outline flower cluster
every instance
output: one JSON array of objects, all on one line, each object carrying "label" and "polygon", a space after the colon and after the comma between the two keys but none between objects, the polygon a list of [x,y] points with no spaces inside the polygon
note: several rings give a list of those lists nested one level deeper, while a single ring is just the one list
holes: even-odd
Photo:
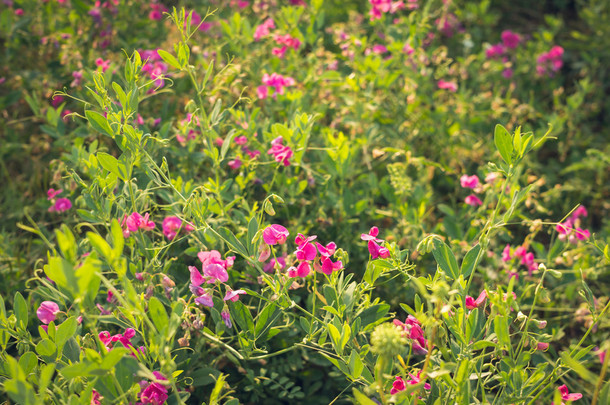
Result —
[{"label": "flower cluster", "polygon": [[404,323],[396,319],[392,320],[394,325],[401,329],[403,336],[411,341],[412,349],[414,354],[424,355],[428,353],[427,347],[429,342],[424,338],[424,334],[420,324],[419,320],[410,314],[406,319]]},{"label": "flower cluster", "polygon": [[[202,273],[195,266],[189,266],[190,276],[190,290],[195,296],[195,303],[212,308],[214,305],[212,295],[212,291],[201,286],[204,284],[227,283],[228,279],[228,269],[232,267],[236,256],[230,256],[223,260],[219,252],[215,250],[210,251],[203,251],[198,253],[198,257],[202,264]],[[242,290],[233,290],[228,287],[223,301],[229,300],[235,302],[241,294],[247,293]]]},{"label": "flower cluster", "polygon": [[132,328],[127,328],[123,334],[119,334],[111,335],[108,331],[104,331],[100,332],[98,336],[100,340],[104,345],[109,352],[112,348],[114,343],[117,342],[121,343],[123,347],[131,350],[131,355],[135,357],[135,353],[138,352],[143,354],[145,352],[145,348],[142,346],[136,349],[130,341],[135,337],[136,331]]},{"label": "flower cluster", "polygon": [[129,237],[131,232],[136,232],[141,229],[146,230],[153,230],[155,227],[155,223],[149,219],[149,214],[147,213],[143,216],[136,212],[134,212],[130,215],[125,214],[120,224],[123,229],[123,234],[125,238]]},{"label": "flower cluster", "polygon": [[581,205],[577,208],[567,220],[557,225],[556,229],[559,234],[559,239],[564,241],[567,240],[572,244],[576,244],[580,241],[587,240],[590,236],[590,231],[579,227],[580,223],[580,217],[587,217],[588,213],[585,207]]},{"label": "flower cluster", "polygon": [[270,34],[270,30],[275,29],[275,25],[273,19],[269,18],[266,20],[256,28],[253,36],[255,41],[259,41],[261,38],[266,36]]},{"label": "flower cluster", "polygon": [[176,135],[176,138],[180,144],[185,145],[188,140],[194,140],[200,132],[192,127],[194,126],[197,127],[199,126],[199,118],[191,113],[187,113],[186,118],[181,120],[178,126],[179,131]]},{"label": "flower cluster", "polygon": [[262,78],[263,85],[257,87],[257,94],[260,99],[266,99],[269,95],[269,89],[273,88],[274,91],[272,95],[275,99],[278,94],[282,96],[285,92],[285,88],[288,87],[294,86],[296,83],[295,79],[287,76],[285,77],[277,73],[273,73],[270,75],[265,73]]},{"label": "flower cluster", "polygon": [[[152,382],[140,381],[139,386],[140,384],[141,389],[140,396],[140,400],[142,404],[147,404],[160,405],[165,403],[168,398],[167,392],[168,392],[167,386],[159,382]],[[168,381],[160,372],[154,371],[153,373],[157,381]]]},{"label": "flower cluster", "polygon": [[390,253],[388,249],[379,245],[379,244],[385,240],[377,238],[379,231],[378,227],[373,226],[370,230],[368,234],[361,234],[361,239],[368,242],[368,249],[372,259],[382,258],[383,259],[390,257]]},{"label": "flower cluster", "polygon": [[541,54],[537,59],[537,63],[536,70],[537,74],[541,76],[546,75],[552,77],[556,72],[560,70],[563,65],[562,56],[563,58],[564,49],[559,46],[554,46],[547,52]]},{"label": "flower cluster", "polygon": [[148,15],[150,20],[157,21],[161,20],[163,17],[163,13],[168,11],[168,9],[162,4],[161,4],[154,1],[149,4],[151,10]]},{"label": "flower cluster", "polygon": [[47,199],[53,204],[49,207],[48,212],[55,212],[59,213],[64,212],[70,209],[72,205],[71,201],[67,198],[54,198],[58,195],[64,191],[60,189],[58,191],[51,188],[47,191]]},{"label": "flower cluster", "polygon": [[[406,381],[400,376],[396,376],[391,389],[390,394],[393,395],[399,392],[406,390],[406,385],[415,385],[421,383],[421,369],[416,376],[410,373],[409,374],[410,379]],[[424,383],[424,389],[429,390],[431,389],[431,385],[428,383]],[[414,393],[411,394],[414,395]]]},{"label": "flower cluster", "polygon": [[369,13],[371,22],[381,18],[383,14],[388,13],[393,14],[402,9],[405,8],[405,4],[401,1],[381,0],[368,0],[372,7]]},{"label": "flower cluster", "polygon": [[139,50],[140,54],[144,62],[142,68],[142,72],[149,78],[154,81],[155,87],[160,88],[164,86],[164,80],[163,78],[168,69],[168,65],[164,62],[157,52],[157,50]]},{"label": "flower cluster", "polygon": [[318,242],[312,243],[318,236],[314,235],[308,237],[299,233],[295,239],[295,243],[298,247],[294,253],[298,262],[297,266],[291,266],[287,272],[288,276],[294,278],[299,277],[303,278],[308,276],[312,270],[312,266],[317,271],[329,275],[334,271],[339,271],[344,267],[340,260],[333,262],[331,258],[334,254],[336,250],[336,245],[333,241],[324,246]]},{"label": "flower cluster", "polygon": [[176,237],[178,232],[182,229],[186,232],[190,232],[195,229],[193,226],[186,222],[183,228],[183,221],[179,217],[175,216],[169,216],[164,219],[162,225],[163,233],[167,239],[172,240]]},{"label": "flower cluster", "polygon": [[[463,188],[471,189],[476,192],[480,192],[481,188],[479,187],[480,183],[478,176],[474,175],[470,176],[464,174],[460,179],[460,183]],[[476,195],[472,194],[465,198],[465,203],[469,205],[474,207],[482,205],[484,203]]]},{"label": "flower cluster", "polygon": [[441,89],[448,90],[451,92],[456,92],[458,88],[457,82],[453,81],[447,81],[440,79],[437,83],[438,88]]},{"label": "flower cluster", "polygon": [[288,48],[293,48],[296,52],[301,45],[301,41],[298,39],[293,37],[288,34],[282,35],[276,34],[274,37],[275,42],[280,46],[272,48],[273,55],[280,57],[278,58],[283,58]]},{"label": "flower cluster", "polygon": [[267,154],[272,154],[276,162],[281,163],[285,166],[289,166],[290,162],[289,160],[294,154],[291,148],[283,144],[283,138],[280,136],[276,138],[271,142],[272,147],[268,150]]},{"label": "flower cluster", "polygon": [[[516,247],[515,250],[511,248],[510,244],[507,244],[504,249],[502,255],[502,259],[505,263],[512,259],[519,258],[522,265],[524,265],[528,270],[528,274],[531,275],[538,268],[538,264],[535,262],[535,258],[533,253],[527,252],[527,248],[523,246]],[[518,277],[518,273],[514,272],[509,272],[510,277]]]}]

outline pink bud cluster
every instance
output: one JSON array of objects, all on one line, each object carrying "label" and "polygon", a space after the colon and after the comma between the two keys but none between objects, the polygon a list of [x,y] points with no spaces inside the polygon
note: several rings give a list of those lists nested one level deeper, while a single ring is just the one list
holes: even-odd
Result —
[{"label": "pink bud cluster", "polygon": [[[528,252],[526,247],[522,246],[517,247],[513,249],[508,243],[504,249],[502,255],[502,259],[504,262],[508,262],[513,259],[520,259],[521,264],[525,266],[528,270],[528,274],[530,275],[538,268],[538,264],[535,261],[534,253]],[[512,272],[511,271],[510,276],[514,276],[518,278],[518,273]]]},{"label": "pink bud cluster", "polygon": [[588,213],[585,207],[581,205],[577,208],[567,220],[557,225],[556,229],[559,234],[558,238],[563,241],[568,240],[571,244],[576,244],[580,241],[587,240],[590,236],[590,231],[586,229],[580,228],[580,217],[587,217]]},{"label": "pink bud cluster", "polygon": [[404,323],[397,319],[393,319],[393,324],[402,330],[402,335],[411,341],[412,349],[413,353],[419,355],[425,355],[429,352],[427,351],[428,341],[424,337],[424,333],[421,327],[421,324],[418,319],[409,314]]},{"label": "pink bud cluster", "polygon": [[301,41],[298,39],[293,37],[288,34],[282,35],[276,34],[274,37],[275,42],[280,46],[272,48],[272,54],[279,57],[280,59],[283,58],[287,50],[290,48],[294,49],[296,52],[301,45]]}]

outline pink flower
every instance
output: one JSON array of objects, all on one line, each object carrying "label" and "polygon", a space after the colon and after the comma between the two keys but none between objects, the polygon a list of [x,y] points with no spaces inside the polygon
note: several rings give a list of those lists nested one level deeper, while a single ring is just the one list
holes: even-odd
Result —
[{"label": "pink flower", "polygon": [[376,226],[372,226],[374,227],[371,227],[369,233],[367,234],[361,234],[361,240],[368,241],[380,242],[384,241],[382,239],[378,239],[377,236],[379,234],[379,230]]},{"label": "pink flower", "polygon": [[275,28],[275,25],[273,19],[269,18],[266,20],[260,25],[256,28],[253,36],[255,41],[259,41],[262,37],[269,35],[270,31],[270,30]]},{"label": "pink flower", "polygon": [[48,324],[56,319],[56,315],[59,311],[59,305],[52,301],[43,301],[37,310],[37,315],[40,321],[44,323],[44,324]]},{"label": "pink flower", "polygon": [[368,243],[368,249],[372,259],[382,258],[383,259],[390,257],[390,253],[388,249],[384,247],[382,247],[373,240],[369,240]]},{"label": "pink flower", "polygon": [[209,264],[203,268],[203,274],[207,279],[206,283],[213,283],[219,281],[223,283],[228,281],[228,273],[226,269],[220,264],[213,263]]},{"label": "pink flower", "polygon": [[236,158],[228,162],[228,166],[232,169],[234,170],[238,170],[242,165],[242,161],[241,160],[239,157],[236,157]]},{"label": "pink flower", "polygon": [[452,92],[456,92],[458,88],[457,83],[454,81],[445,81],[441,79],[442,80],[439,80],[437,84],[439,89],[444,89],[448,90]]},{"label": "pink flower", "polygon": [[343,265],[341,261],[333,262],[332,261],[329,257],[327,257],[322,260],[322,263],[321,270],[324,274],[328,275],[332,274],[333,271],[338,271],[342,269]]},{"label": "pink flower", "polygon": [[508,262],[511,258],[510,250],[510,246],[511,245],[507,244],[504,249],[502,253],[502,259],[504,262]]},{"label": "pink flower", "polygon": [[149,214],[147,213],[143,216],[136,212],[135,212],[128,216],[126,214],[120,226],[125,226],[124,231],[128,237],[130,232],[135,232],[140,229],[147,230],[151,230],[155,228],[155,223],[149,220]]},{"label": "pink flower", "polygon": [[541,54],[537,59],[537,65],[536,70],[539,75],[545,75],[552,76],[562,67],[563,63],[562,59],[564,51],[562,47],[558,46],[554,46],[551,50],[546,53]]},{"label": "pink flower", "polygon": [[606,350],[602,351],[599,347],[597,347],[593,350],[597,351],[598,357],[601,364],[603,364],[605,360],[605,357],[607,352]]},{"label": "pink flower", "polygon": [[309,262],[305,261],[302,261],[296,268],[292,267],[288,269],[288,276],[292,278],[300,277],[303,278],[307,277],[311,272],[311,266]]},{"label": "pink flower", "polygon": [[49,201],[53,199],[64,190],[61,189],[55,190],[53,188],[49,188],[47,192],[48,199]]},{"label": "pink flower", "polygon": [[562,400],[570,402],[578,400],[582,398],[582,394],[580,393],[574,393],[570,394],[566,385],[565,384],[557,388],[560,392],[562,397]]},{"label": "pink flower", "polygon": [[508,79],[512,78],[513,74],[513,70],[509,68],[505,68],[502,73],[502,76],[507,79]]},{"label": "pink flower", "polygon": [[470,310],[480,307],[485,301],[487,297],[487,293],[484,289],[480,294],[478,298],[476,300],[472,297],[471,296],[467,296],[465,300],[466,308]]},{"label": "pink flower", "polygon": [[474,195],[470,195],[465,198],[465,203],[469,205],[474,207],[482,205],[483,203],[478,197]]},{"label": "pink flower", "polygon": [[588,213],[586,207],[582,205],[581,205],[571,214],[572,218],[576,219],[580,217],[580,216],[587,217],[588,215]]},{"label": "pink flower", "polygon": [[266,264],[262,269],[266,272],[271,272],[275,269],[276,265],[277,264],[280,270],[284,268],[286,265],[286,261],[284,257],[278,257],[276,258],[272,258],[269,263]]},{"label": "pink flower", "polygon": [[538,342],[536,348],[536,349],[540,351],[544,351],[548,350],[549,344],[550,343],[542,342]]},{"label": "pink flower", "polygon": [[263,239],[265,243],[269,245],[284,244],[289,234],[288,230],[284,227],[278,224],[274,224],[267,227],[263,232]]},{"label": "pink flower", "polygon": [[289,159],[293,157],[293,152],[291,148],[283,145],[283,139],[281,136],[276,138],[271,142],[272,146],[267,153],[273,155],[276,162],[281,163],[285,166],[291,165]]},{"label": "pink flower", "polygon": [[[140,396],[140,400],[142,404],[147,404],[160,405],[165,403],[168,398],[167,394],[168,390],[166,386],[160,383],[156,382],[151,382],[141,391]],[[153,373],[157,380],[166,381],[168,380],[159,372],[155,371]]]},{"label": "pink flower", "polygon": [[214,304],[212,297],[209,293],[205,292],[199,296],[194,300],[197,304],[212,308]]},{"label": "pink flower", "polygon": [[328,243],[326,246],[324,246],[316,242],[315,244],[321,256],[325,258],[331,257],[335,252],[336,250],[336,244],[333,242]]},{"label": "pink flower", "polygon": [[396,376],[391,389],[390,394],[393,395],[406,389],[406,386],[404,381],[400,376]]},{"label": "pink flower", "polygon": [[409,315],[404,323],[396,319],[393,320],[393,324],[400,328],[403,332],[402,335],[411,340],[412,349],[415,354],[424,355],[428,353],[427,347],[428,343],[424,336],[421,326],[420,322],[413,315]]},{"label": "pink flower", "polygon": [[460,181],[462,187],[465,188],[475,189],[479,184],[479,178],[475,175],[469,176],[465,174],[461,176]]},{"label": "pink flower", "polygon": [[500,57],[506,52],[506,48],[504,45],[500,44],[495,44],[488,48],[485,52],[488,59],[496,59]]},{"label": "pink flower", "polygon": [[304,246],[304,245],[317,239],[316,235],[309,236],[307,237],[299,233],[295,238],[295,244],[300,248]]},{"label": "pink flower", "polygon": [[162,225],[163,233],[169,240],[173,240],[182,226],[182,221],[179,217],[175,216],[167,216],[163,221]]},{"label": "pink flower", "polygon": [[235,144],[240,145],[244,145],[246,144],[248,140],[247,137],[242,135],[243,136],[236,137],[234,140]]},{"label": "pink flower", "polygon": [[310,261],[314,260],[317,254],[316,248],[313,244],[309,243],[305,243],[298,247],[295,253],[297,260],[302,261]]},{"label": "pink flower", "polygon": [[235,290],[227,289],[226,296],[222,299],[225,301],[230,300],[233,302],[235,302],[239,300],[239,295],[246,294],[247,294],[246,291],[239,289],[241,290]]},{"label": "pink flower", "polygon": [[269,90],[267,86],[266,85],[262,85],[257,87],[257,97],[260,99],[265,99],[267,98],[269,94]]},{"label": "pink flower", "polygon": [[91,400],[90,405],[100,405],[103,398],[96,390],[92,390],[92,396]]},{"label": "pink flower", "polygon": [[519,44],[521,40],[521,39],[520,35],[513,32],[509,30],[506,30],[501,33],[501,38],[504,45],[505,46],[510,49],[515,49]]},{"label": "pink flower", "polygon": [[95,61],[95,64],[101,69],[103,73],[110,67],[110,60],[105,60],[101,58],[97,58]]},{"label": "pink flower", "polygon": [[68,210],[72,207],[72,205],[69,199],[65,198],[59,198],[54,202],[56,203],[47,210],[50,212],[55,212],[59,213],[64,212]]}]

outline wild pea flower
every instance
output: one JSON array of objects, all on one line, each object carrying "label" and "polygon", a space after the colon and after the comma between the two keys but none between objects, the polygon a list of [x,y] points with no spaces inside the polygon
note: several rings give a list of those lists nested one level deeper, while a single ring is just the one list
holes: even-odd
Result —
[{"label": "wild pea flower", "polygon": [[473,297],[469,296],[468,295],[465,299],[465,304],[467,309],[471,310],[480,307],[485,301],[487,297],[487,293],[484,289],[480,294],[476,301]]},{"label": "wild pea flower", "polygon": [[404,337],[408,338],[411,342],[413,353],[421,355],[424,355],[428,353],[427,347],[428,343],[424,336],[423,330],[421,328],[421,323],[414,316],[410,315],[406,318],[404,323],[395,318],[392,323],[401,330]]},{"label": "wild pea flower", "polygon": [[68,210],[72,207],[72,204],[69,199],[65,198],[58,198],[55,202],[53,206],[52,206],[47,210],[50,212],[55,212],[59,213],[64,212]]},{"label": "wild pea flower", "polygon": [[[163,233],[169,240],[173,240],[176,236],[179,230],[182,228],[183,224],[182,220],[176,216],[167,216],[163,221],[162,225]],[[191,232],[195,228],[187,222],[182,229],[186,232]]]},{"label": "wild pea flower", "polygon": [[495,44],[491,46],[485,51],[485,53],[487,58],[490,59],[497,59],[504,55],[506,51],[506,46],[502,44]]},{"label": "wild pea flower", "polygon": [[96,66],[101,69],[103,73],[110,67],[110,60],[105,60],[100,57],[101,58],[97,58],[95,61]]},{"label": "wild pea flower", "polygon": [[56,319],[56,314],[60,312],[59,307],[55,302],[51,301],[43,301],[37,310],[37,316],[42,323],[48,324]]},{"label": "wild pea flower", "polygon": [[100,405],[101,403],[101,401],[104,397],[101,396],[96,390],[92,390],[92,392],[91,405]]},{"label": "wild pea flower", "polygon": [[606,354],[607,354],[607,350],[603,350],[603,351],[598,347],[597,347],[593,350],[598,353],[597,354],[600,362],[603,366],[604,363]]},{"label": "wild pea flower", "polygon": [[283,145],[283,138],[280,136],[276,138],[271,142],[272,147],[268,150],[267,154],[273,154],[275,162],[281,163],[285,166],[290,166],[290,158],[292,158],[294,154],[291,148],[288,146]]},{"label": "wild pea flower", "polygon": [[259,98],[264,99],[268,97],[269,93],[269,89],[271,86],[274,90],[273,97],[276,98],[278,94],[282,96],[285,92],[285,88],[293,86],[297,83],[294,78],[286,76],[286,77],[276,73],[269,74],[265,73],[262,78],[263,86],[259,86],[257,89],[257,94]]},{"label": "wild pea flower", "polygon": [[383,242],[383,240],[382,239],[378,239],[377,236],[379,234],[379,230],[376,226],[372,226],[374,227],[371,227],[368,234],[361,234],[361,240],[368,241]]},{"label": "wild pea flower", "polygon": [[144,353],[144,346],[136,349],[130,341],[135,337],[136,331],[132,328],[127,328],[123,334],[116,334],[111,336],[108,331],[104,331],[100,332],[98,336],[100,340],[104,345],[109,352],[111,350],[114,343],[117,342],[121,343],[123,347],[131,350],[131,355],[135,357],[136,352]]},{"label": "wild pea flower", "polygon": [[457,83],[454,81],[447,81],[440,79],[437,84],[439,89],[444,89],[448,90],[452,92],[456,92],[458,88]]},{"label": "wild pea flower", "polygon": [[[158,382],[142,383],[142,390],[140,393],[140,400],[142,404],[147,404],[160,405],[165,403],[168,398],[167,394],[168,390],[166,386]],[[157,380],[162,381],[168,381],[160,372],[154,371],[153,373]]]},{"label": "wild pea flower", "polygon": [[390,253],[388,249],[377,244],[383,242],[383,239],[376,238],[379,233],[379,229],[375,226],[370,229],[369,234],[361,234],[361,240],[368,241],[367,246],[372,259],[382,258],[386,258],[390,257]]},{"label": "wild pea flower", "polygon": [[49,188],[51,189],[48,189],[47,194],[48,200],[52,200],[53,199],[63,191],[62,189],[54,190],[53,188]]},{"label": "wild pea flower", "polygon": [[393,2],[390,0],[369,0],[370,5],[371,4],[372,8],[369,13],[371,21],[382,18],[381,17],[384,13],[388,13],[393,14],[400,10],[404,8],[405,4],[401,1],[397,1]]},{"label": "wild pea flower", "polygon": [[162,4],[157,3],[152,1],[149,5],[151,9],[151,10],[148,15],[150,20],[157,21],[161,20],[163,17],[163,13],[168,11],[166,7]]},{"label": "wild pea flower", "polygon": [[391,395],[395,395],[397,393],[405,390],[406,388],[405,381],[400,376],[396,376],[394,381],[392,385],[392,388],[390,392]]},{"label": "wild pea flower", "polygon": [[518,46],[521,41],[521,37],[520,35],[509,30],[506,30],[501,33],[501,38],[504,45],[505,46],[510,49],[514,49]]},{"label": "wild pea flower", "polygon": [[[406,385],[415,385],[421,383],[421,369],[416,376],[410,373],[409,374],[410,379],[405,382],[400,376],[396,376],[396,380],[394,382],[390,394],[393,395],[406,389]],[[429,390],[431,389],[431,385],[428,383],[424,383],[424,389]],[[414,391],[411,395],[415,395]]]},{"label": "wild pea flower", "polygon": [[195,298],[195,302],[200,305],[206,306],[211,308],[215,305],[214,304],[212,297],[209,293],[202,289],[202,293],[198,296]]},{"label": "wild pea flower", "polygon": [[568,389],[566,385],[565,384],[557,388],[560,391],[562,398],[563,401],[573,402],[582,398],[582,394],[580,393],[572,393],[570,394]]},{"label": "wild pea flower", "polygon": [[304,278],[308,276],[311,272],[312,271],[310,263],[308,261],[304,261],[299,263],[297,267],[292,266],[288,269],[287,273],[289,277],[294,278],[299,277]]},{"label": "wild pea flower", "polygon": [[240,158],[238,157],[237,157],[234,159],[229,161],[228,164],[229,167],[234,170],[238,170],[242,165],[242,162]]},{"label": "wild pea flower", "polygon": [[474,195],[470,195],[465,198],[464,202],[469,205],[474,207],[479,206],[480,206],[484,203],[476,196]]},{"label": "wild pea flower", "polygon": [[281,256],[276,258],[272,258],[262,269],[266,272],[272,272],[275,268],[277,265],[280,271],[281,270],[286,266],[286,261],[284,256]]},{"label": "wild pea flower", "polygon": [[147,213],[143,216],[136,212],[134,212],[128,216],[125,214],[120,224],[123,229],[123,233],[125,237],[129,237],[130,233],[138,231],[139,229],[148,230],[153,230],[155,227],[155,223],[149,219],[149,213]]},{"label": "wild pea flower", "polygon": [[538,342],[536,346],[536,349],[540,351],[544,351],[548,350],[549,344],[550,343],[542,342]]},{"label": "wild pea flower", "polygon": [[266,244],[271,246],[278,244],[280,245],[285,243],[289,235],[289,231],[284,227],[278,224],[274,224],[267,227],[263,232],[263,240]]},{"label": "wild pea flower", "polygon": [[561,240],[568,240],[571,244],[576,244],[580,241],[588,239],[590,236],[590,231],[579,227],[580,223],[580,217],[586,217],[588,213],[585,207],[581,205],[577,208],[567,220],[557,225],[556,229],[559,234],[558,238]]},{"label": "wild pea flower", "polygon": [[270,34],[270,30],[275,29],[275,25],[273,19],[269,18],[266,20],[256,28],[253,37],[255,41],[259,41],[261,38]]},{"label": "wild pea flower", "polygon": [[246,294],[247,294],[246,291],[240,289],[238,290],[232,290],[228,288],[224,298],[222,299],[225,301],[229,300],[233,302],[235,302],[239,300],[239,295]]},{"label": "wild pea flower", "polygon": [[540,54],[537,60],[537,64],[536,71],[538,75],[543,76],[541,75],[553,76],[555,72],[559,71],[562,67],[563,63],[562,59],[564,51],[562,47],[558,46],[554,46],[548,52]]},{"label": "wild pea flower", "polygon": [[445,36],[451,38],[454,34],[454,33],[460,29],[460,24],[458,19],[455,14],[449,13],[440,18],[436,20],[436,25],[438,30]]},{"label": "wild pea flower", "polygon": [[478,176],[475,175],[469,176],[465,174],[461,176],[460,181],[461,186],[464,188],[476,189],[479,186],[480,182]]}]

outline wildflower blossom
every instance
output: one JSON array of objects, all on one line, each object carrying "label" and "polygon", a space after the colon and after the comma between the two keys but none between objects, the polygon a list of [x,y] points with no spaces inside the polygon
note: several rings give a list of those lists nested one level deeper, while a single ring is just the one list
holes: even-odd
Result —
[{"label": "wildflower blossom", "polygon": [[105,60],[101,58],[97,58],[95,61],[96,66],[101,69],[103,73],[110,67],[110,60]]},{"label": "wildflower blossom", "polygon": [[263,232],[263,241],[269,245],[284,244],[289,234],[288,230],[284,227],[278,224],[274,224],[267,227]]},{"label": "wildflower blossom", "polygon": [[261,38],[270,34],[270,30],[275,29],[275,25],[273,19],[269,18],[266,20],[256,28],[253,36],[255,41],[259,41]]},{"label": "wildflower blossom", "polygon": [[[147,384],[145,382],[143,388],[140,394],[140,400],[142,404],[147,404],[160,405],[165,403],[168,398],[167,394],[168,390],[166,386],[158,382],[151,382]],[[154,371],[153,373],[157,380],[164,381],[168,381],[160,372]]]},{"label": "wildflower blossom", "polygon": [[521,37],[520,35],[509,30],[506,30],[501,33],[501,38],[504,45],[505,46],[510,49],[514,49],[518,46],[521,41]]},{"label": "wildflower blossom", "polygon": [[487,293],[484,289],[480,294],[479,296],[476,300],[472,297],[468,295],[465,299],[465,304],[467,309],[471,310],[480,307],[485,301],[487,297]]},{"label": "wildflower blossom", "polygon": [[470,195],[465,198],[464,202],[469,205],[474,207],[482,205],[483,203],[477,196],[473,195]]},{"label": "wildflower blossom", "polygon": [[553,76],[555,72],[559,71],[563,65],[563,61],[562,60],[564,51],[562,47],[558,46],[554,46],[547,52],[541,54],[537,59],[537,65],[536,70],[537,74],[541,76],[545,75],[549,76]]},{"label": "wildflower blossom", "polygon": [[71,201],[67,198],[58,198],[55,202],[48,210],[50,212],[55,212],[59,213],[64,212],[68,210],[72,207],[72,205]]},{"label": "wildflower blossom", "polygon": [[232,324],[229,312],[225,310],[221,312],[221,317],[226,327],[230,329],[232,328]]},{"label": "wildflower blossom", "polygon": [[563,401],[573,402],[582,398],[582,394],[580,393],[572,393],[570,394],[568,389],[566,385],[565,384],[557,388],[560,391],[562,398]]},{"label": "wildflower blossom", "polygon": [[[162,224],[163,232],[164,236],[170,240],[172,240],[176,237],[178,232],[183,226],[183,221],[179,217],[175,216],[169,216],[164,219]],[[186,222],[183,229],[187,232],[194,230],[193,226],[187,223]]]},{"label": "wildflower blossom", "polygon": [[428,343],[424,336],[423,330],[421,328],[421,323],[414,316],[410,315],[406,318],[404,323],[395,318],[392,323],[402,331],[402,335],[410,340],[412,345],[412,351],[416,354],[424,355],[428,353],[427,347]]},{"label": "wildflower blossom", "polygon": [[448,90],[452,92],[456,92],[458,88],[457,83],[454,81],[447,81],[440,79],[437,84],[439,89],[444,89]]},{"label": "wildflower blossom", "polygon": [[235,302],[239,300],[239,295],[246,294],[246,291],[239,289],[241,290],[235,290],[227,289],[227,291],[224,298],[222,299],[225,301],[229,300],[233,302]]},{"label": "wildflower blossom", "polygon": [[480,183],[478,176],[475,175],[469,176],[465,174],[463,175],[462,175],[460,179],[460,183],[463,188],[467,188],[474,189],[478,187]]},{"label": "wildflower blossom", "polygon": [[56,313],[60,312],[58,304],[52,301],[43,301],[37,310],[37,316],[42,323],[48,324],[56,319]]},{"label": "wildflower blossom", "polygon": [[272,147],[266,152],[273,155],[276,162],[281,163],[285,166],[290,166],[290,158],[292,158],[294,154],[291,148],[288,146],[283,145],[283,138],[280,136],[276,138],[271,142]]}]

